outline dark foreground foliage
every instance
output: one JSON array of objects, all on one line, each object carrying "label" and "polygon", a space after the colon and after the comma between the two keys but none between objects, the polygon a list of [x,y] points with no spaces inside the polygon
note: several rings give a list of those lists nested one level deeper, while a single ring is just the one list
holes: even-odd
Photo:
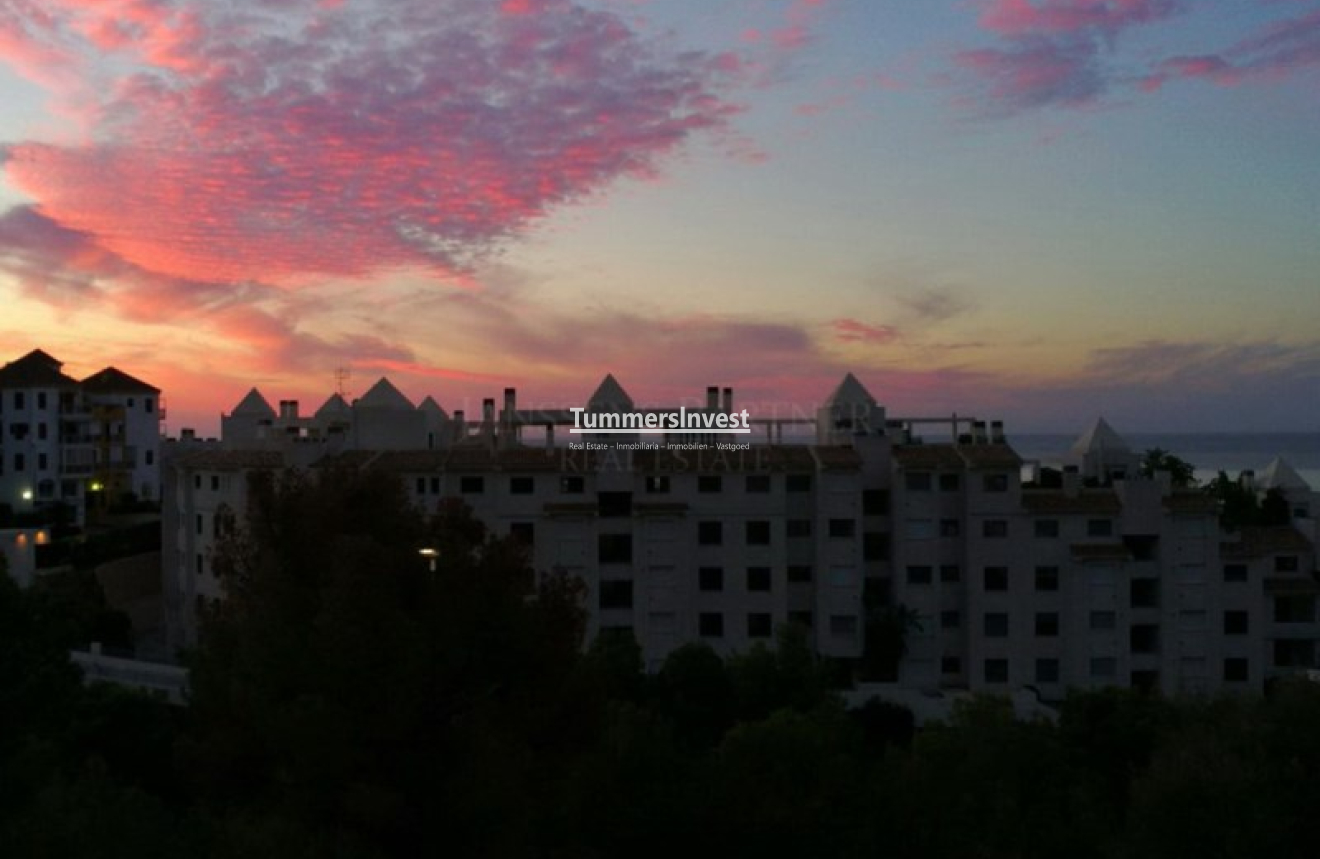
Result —
[{"label": "dark foreground foliage", "polygon": [[[801,630],[787,626],[775,643],[724,661],[701,644],[681,647],[650,677],[632,638],[609,633],[582,651],[582,592],[555,574],[533,579],[519,544],[491,538],[461,506],[423,516],[409,509],[394,480],[327,474],[317,486],[293,474],[254,487],[261,502],[216,558],[231,596],[206,617],[204,644],[192,657],[194,702],[187,710],[112,687],[84,688],[65,658],[65,631],[47,622],[49,600],[0,580],[0,850],[7,857],[381,857],[404,856],[651,857],[683,855],[929,857],[1310,857],[1320,837],[1320,685],[1282,683],[1269,697],[1170,701],[1123,691],[1080,694],[1065,702],[1059,725],[1017,722],[1005,701],[980,698],[957,710],[949,724],[914,732],[907,711],[876,703],[848,713],[831,690],[833,673],[813,657]],[[435,571],[417,549],[437,549]]]}]

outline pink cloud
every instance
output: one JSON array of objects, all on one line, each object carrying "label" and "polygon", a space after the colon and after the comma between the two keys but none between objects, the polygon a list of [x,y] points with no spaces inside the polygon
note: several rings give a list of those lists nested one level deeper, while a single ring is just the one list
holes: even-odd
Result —
[{"label": "pink cloud", "polygon": [[1055,104],[1079,106],[1092,101],[1106,90],[1105,78],[1098,67],[1098,48],[1089,41],[1067,41],[1035,40],[1029,43],[1014,44],[1005,49],[989,48],[962,51],[955,56],[956,65],[975,76],[977,95],[966,100],[978,110],[987,114],[1025,110]]},{"label": "pink cloud", "polygon": [[1153,72],[1141,81],[1142,88],[1147,91],[1157,90],[1170,80],[1203,80],[1227,87],[1254,80],[1283,78],[1303,69],[1320,66],[1320,10],[1305,15],[1269,24],[1258,33],[1240,41],[1219,53],[1172,57],[1159,63]]},{"label": "pink cloud", "polygon": [[1179,0],[1034,0],[992,0],[984,6],[979,22],[984,29],[1007,37],[1026,37],[1084,33],[1101,33],[1112,35],[1132,26],[1165,19],[1179,12],[1185,5]]},{"label": "pink cloud", "polygon": [[[422,267],[452,275],[467,268],[560,206],[598,195],[621,177],[658,175],[661,160],[701,131],[721,131],[736,108],[716,92],[728,62],[696,53],[668,57],[610,13],[588,10],[567,0],[513,0],[501,6],[480,0],[396,0],[388,4],[291,2],[239,9],[227,4],[118,0],[93,5],[53,0],[43,5],[21,4],[0,29],[9,60],[42,74],[66,104],[76,108],[91,132],[83,146],[28,142],[9,145],[6,169],[14,184],[40,201],[43,215],[140,269],[171,278],[294,284],[323,275],[364,276],[383,269]],[[96,73],[56,76],[59,68],[87,68]]]},{"label": "pink cloud", "polygon": [[844,318],[835,320],[830,324],[836,339],[844,342],[878,344],[891,342],[898,337],[898,330],[891,326],[876,326],[864,323],[854,319]]}]

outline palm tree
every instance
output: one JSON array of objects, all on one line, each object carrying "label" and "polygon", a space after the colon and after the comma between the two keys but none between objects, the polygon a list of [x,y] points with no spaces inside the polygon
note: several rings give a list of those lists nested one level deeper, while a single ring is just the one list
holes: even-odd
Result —
[{"label": "palm tree", "polygon": [[1195,476],[1195,467],[1190,463],[1162,448],[1156,447],[1145,451],[1140,464],[1140,473],[1146,477],[1153,477],[1156,472],[1163,471],[1170,473],[1172,485],[1177,488],[1185,488],[1190,487],[1197,483]]}]

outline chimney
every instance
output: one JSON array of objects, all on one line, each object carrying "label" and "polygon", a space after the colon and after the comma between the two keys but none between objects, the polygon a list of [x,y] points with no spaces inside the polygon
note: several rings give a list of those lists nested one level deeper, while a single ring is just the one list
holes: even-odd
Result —
[{"label": "chimney", "polygon": [[282,421],[294,421],[298,420],[299,414],[299,402],[296,400],[280,400],[279,405],[279,416]]},{"label": "chimney", "polygon": [[720,395],[719,388],[715,386],[708,386],[706,389],[706,409],[713,412],[719,410],[719,399]]},{"label": "chimney", "polygon": [[461,440],[465,438],[467,434],[467,430],[464,410],[455,410],[452,417],[454,436],[455,440]]},{"label": "chimney", "polygon": [[495,401],[492,397],[483,399],[482,414],[482,423],[488,425],[493,423],[495,412]]},{"label": "chimney", "polygon": [[511,424],[513,413],[516,409],[516,389],[512,387],[506,387],[504,390],[504,409],[506,413],[506,418]]},{"label": "chimney", "polygon": [[723,390],[723,402],[722,406],[725,413],[732,413],[733,409],[733,389],[729,387],[725,387]]},{"label": "chimney", "polygon": [[195,440],[195,430],[192,428],[183,428],[181,431],[180,440],[187,441],[191,441]]},{"label": "chimney", "polygon": [[983,444],[987,442],[986,422],[979,420],[973,422],[973,431],[974,443],[979,444]]}]

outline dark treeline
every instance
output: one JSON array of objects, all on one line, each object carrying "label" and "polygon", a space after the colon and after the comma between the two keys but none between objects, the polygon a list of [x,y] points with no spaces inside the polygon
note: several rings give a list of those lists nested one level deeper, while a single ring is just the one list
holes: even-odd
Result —
[{"label": "dark treeline", "polygon": [[[316,487],[292,473],[255,485],[254,517],[237,525],[215,561],[230,597],[207,611],[202,646],[192,654],[193,702],[185,711],[122,689],[83,686],[65,658],[68,630],[49,621],[48,599],[0,579],[0,849],[6,857],[351,857],[432,856],[644,857],[676,855],[966,857],[1311,857],[1320,839],[1320,685],[1281,683],[1268,697],[1172,701],[1120,691],[1079,694],[1065,702],[1058,725],[1019,723],[1004,700],[976,699],[944,725],[914,732],[908,712],[877,703],[849,713],[836,696],[838,668],[814,658],[800,629],[783,628],[775,644],[723,661],[703,645],[685,645],[650,677],[630,636],[603,635],[584,653],[581,588],[553,574],[535,582],[518,543],[492,539],[462,507],[427,518],[411,511],[396,481],[352,474],[326,475]],[[421,546],[438,550],[436,570],[417,554]]]}]

